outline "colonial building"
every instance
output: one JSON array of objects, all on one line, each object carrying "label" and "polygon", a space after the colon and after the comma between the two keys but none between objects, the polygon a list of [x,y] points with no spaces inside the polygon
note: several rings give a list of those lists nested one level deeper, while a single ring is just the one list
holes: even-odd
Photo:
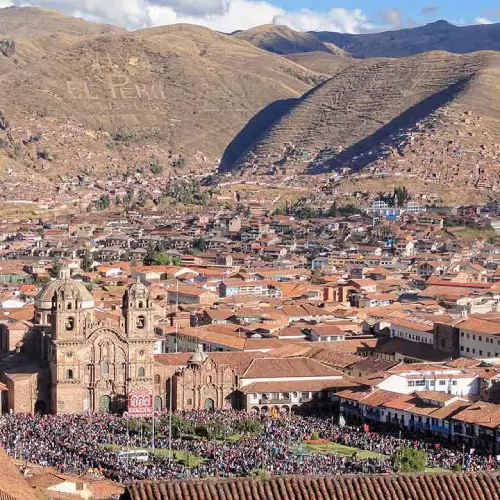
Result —
[{"label": "colonial building", "polygon": [[[39,381],[32,389],[33,394],[27,395],[21,381],[29,379],[30,374],[23,370],[23,377],[18,376],[19,369],[15,368],[16,355],[11,353],[3,362],[1,369],[2,377],[8,388],[8,409],[15,411],[50,411],[54,413],[76,413],[86,411],[123,411],[127,409],[127,397],[136,391],[153,394],[155,336],[154,331],[154,311],[148,288],[138,280],[128,288],[123,297],[122,314],[115,319],[97,320],[95,316],[94,299],[85,286],[70,279],[69,271],[62,270],[58,279],[45,286],[35,299],[35,315],[30,340],[37,345]],[[16,364],[20,365],[25,361],[21,355]],[[27,405],[22,403],[28,398],[34,403]],[[24,350],[33,353],[33,348]]]}]

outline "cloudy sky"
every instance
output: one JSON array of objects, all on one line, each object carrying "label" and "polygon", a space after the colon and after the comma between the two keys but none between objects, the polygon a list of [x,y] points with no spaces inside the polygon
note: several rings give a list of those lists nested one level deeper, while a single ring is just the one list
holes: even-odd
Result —
[{"label": "cloudy sky", "polygon": [[271,23],[287,25],[298,30],[330,30],[355,33],[417,26],[440,19],[445,19],[455,24],[487,24],[500,21],[500,2],[496,0],[430,0],[424,1],[358,0],[155,0],[0,0],[0,7],[29,5],[49,8],[90,20],[122,25],[131,29],[182,22],[204,25],[225,32]]}]

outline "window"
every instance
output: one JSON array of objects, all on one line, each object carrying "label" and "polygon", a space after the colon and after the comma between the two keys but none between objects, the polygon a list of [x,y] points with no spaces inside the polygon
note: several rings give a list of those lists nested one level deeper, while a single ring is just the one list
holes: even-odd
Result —
[{"label": "window", "polygon": [[464,337],[464,332],[461,332],[461,337]]},{"label": "window", "polygon": [[145,325],[145,317],[143,316],[139,316],[137,319],[136,325],[137,329],[144,329]]},{"label": "window", "polygon": [[474,347],[472,350],[473,355],[474,354],[476,353],[476,349]]},{"label": "window", "polygon": [[105,361],[104,360],[101,364],[101,375],[109,375],[109,363]]},{"label": "window", "polygon": [[138,377],[145,377],[145,368],[143,367],[139,367],[138,372]]},{"label": "window", "polygon": [[75,325],[75,321],[73,317],[69,317],[66,322],[66,323],[65,327],[66,331],[71,331],[73,330]]},{"label": "window", "polygon": [[143,303],[141,300],[138,305],[138,306],[141,310],[143,307]]},{"label": "window", "polygon": [[415,386],[415,382],[413,381],[408,381],[408,386],[411,387]]},{"label": "window", "polygon": [[72,369],[68,369],[66,372],[66,379],[69,380],[73,380],[74,376],[73,374],[73,370]]},{"label": "window", "polygon": [[193,399],[189,398],[187,400],[187,405],[190,406],[192,405],[192,400]]},{"label": "window", "polygon": [[420,387],[426,386],[425,385],[425,380],[417,380],[415,384],[415,386]]},{"label": "window", "polygon": [[462,351],[464,351],[464,346],[461,346],[460,349]]},{"label": "window", "polygon": [[476,340],[476,336],[474,333],[472,336],[473,341],[474,340]]},{"label": "window", "polygon": [[457,380],[452,380],[451,383],[451,385],[456,386],[457,384]]},{"label": "window", "polygon": [[446,381],[444,380],[440,380],[439,383],[440,386],[446,385]]},{"label": "window", "polygon": [[466,349],[467,354],[468,353],[470,352],[470,348],[468,346]]},{"label": "window", "polygon": [[470,334],[467,334],[467,339],[470,339]]},{"label": "window", "polygon": [[208,384],[212,384],[213,378],[212,380],[212,376],[207,376],[206,383]]},{"label": "window", "polygon": [[155,377],[155,382],[156,384],[160,384],[160,375],[156,374]]},{"label": "window", "polygon": [[480,341],[482,341],[482,336],[479,336],[478,339]]},{"label": "window", "polygon": [[139,351],[139,355],[142,356],[146,355],[145,354],[145,352],[146,351],[143,350]]},{"label": "window", "polygon": [[73,303],[69,302],[67,304],[67,309],[70,310],[72,309],[72,304]]},{"label": "window", "polygon": [[479,355],[483,355],[483,351],[481,350],[479,350]]}]

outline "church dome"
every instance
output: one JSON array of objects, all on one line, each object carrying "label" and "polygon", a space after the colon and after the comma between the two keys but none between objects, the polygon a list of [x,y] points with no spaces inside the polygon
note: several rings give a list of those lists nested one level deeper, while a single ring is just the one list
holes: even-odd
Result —
[{"label": "church dome", "polygon": [[38,309],[43,309],[50,310],[52,307],[52,301],[55,294],[57,293],[58,297],[63,298],[66,300],[79,300],[83,309],[89,309],[94,307],[94,299],[92,295],[83,283],[76,282],[70,279],[68,275],[61,273],[59,279],[54,280],[44,286],[35,298],[35,307]]}]

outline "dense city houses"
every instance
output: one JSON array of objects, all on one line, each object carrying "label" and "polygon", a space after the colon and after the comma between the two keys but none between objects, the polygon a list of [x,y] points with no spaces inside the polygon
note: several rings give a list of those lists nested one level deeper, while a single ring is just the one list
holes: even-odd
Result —
[{"label": "dense city houses", "polygon": [[334,410],[355,421],[371,421],[474,445],[483,441],[496,453],[500,445],[500,414],[496,405],[500,397],[500,240],[495,233],[498,206],[489,205],[442,210],[410,210],[388,215],[376,204],[364,213],[306,218],[274,210],[270,202],[252,202],[245,210],[209,208],[199,215],[174,215],[158,210],[111,212],[87,216],[69,215],[3,224],[0,312],[0,366],[3,412],[30,413],[126,412],[130,394],[142,390],[151,395],[156,410],[232,409],[253,412],[297,413]]}]

